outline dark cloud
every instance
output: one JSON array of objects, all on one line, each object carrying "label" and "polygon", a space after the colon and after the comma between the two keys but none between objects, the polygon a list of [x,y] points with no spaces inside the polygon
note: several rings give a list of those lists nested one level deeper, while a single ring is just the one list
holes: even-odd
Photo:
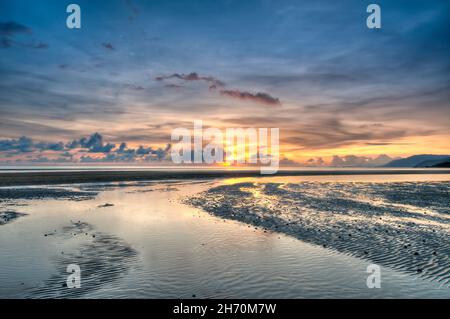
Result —
[{"label": "dark cloud", "polygon": [[260,92],[254,93],[236,90],[222,90],[221,89],[220,94],[230,97],[239,99],[251,101],[268,105],[277,106],[281,105],[281,103],[279,99],[271,96],[269,94]]},{"label": "dark cloud", "polygon": [[63,143],[47,143],[41,142],[35,143],[32,139],[28,137],[23,136],[17,139],[4,140],[0,140],[0,151],[15,151],[18,153],[25,153],[32,152],[36,150],[52,150],[59,151],[64,149]]},{"label": "dark cloud", "polygon": [[111,44],[113,43],[107,42],[103,42],[102,45],[104,48],[114,51],[115,49],[115,47]]},{"label": "dark cloud", "polygon": [[[252,93],[235,89],[236,90],[223,90],[223,89],[218,92],[222,95],[242,100],[247,100],[267,105],[281,105],[280,100],[266,93],[259,92],[257,93]],[[193,72],[188,74],[184,74],[174,73],[170,75],[156,77],[155,80],[160,81],[165,81],[175,79],[183,81],[203,81],[209,84],[209,90],[214,91],[217,89],[225,87],[226,85],[225,83],[212,76],[200,76],[197,72]],[[175,83],[169,83],[164,86],[174,88],[179,88],[183,86],[181,84]]]},{"label": "dark cloud", "polygon": [[135,151],[137,155],[147,155],[151,153],[152,152],[152,148],[151,147],[147,148],[143,147],[144,146],[139,146],[139,148]]},{"label": "dark cloud", "polygon": [[34,147],[41,150],[45,150],[60,151],[64,150],[64,143],[60,142],[54,143],[50,143],[40,142],[35,144],[34,143]]},{"label": "dark cloud", "polygon": [[[171,144],[167,144],[166,148],[153,148],[140,145],[138,148],[129,148],[125,142],[121,143],[117,148],[115,144],[109,143],[104,143],[102,134],[95,133],[90,136],[81,138],[67,143],[59,142],[34,142],[31,138],[24,136],[17,139],[10,139],[0,140],[0,155],[4,158],[9,158],[15,155],[22,155],[29,154],[25,157],[20,157],[15,161],[20,163],[28,162],[32,163],[45,162],[53,162],[57,163],[64,162],[77,162],[74,156],[78,155],[79,161],[83,163],[90,162],[131,162],[154,161],[160,161],[169,160]],[[46,151],[52,151],[52,156],[50,157],[41,154]],[[89,153],[98,153],[95,155],[89,155]]]},{"label": "dark cloud", "polygon": [[165,84],[164,86],[168,88],[181,88],[185,86],[177,84],[169,83],[171,84]]},{"label": "dark cloud", "polygon": [[214,88],[221,87],[225,86],[225,83],[213,77],[209,76],[201,76],[197,73],[195,72],[191,72],[193,73],[186,74],[182,74],[174,73],[170,75],[164,76],[159,76],[155,78],[157,81],[161,81],[173,79],[176,79],[184,81],[204,81],[209,84],[211,89]]},{"label": "dark cloud", "polygon": [[103,157],[93,157],[88,155],[84,155],[80,158],[80,162],[85,163],[89,163],[100,162],[104,163],[119,162],[143,162],[166,161],[170,159],[170,149],[171,147],[169,143],[166,148],[158,148],[154,150],[151,148],[145,148],[141,146],[137,149],[122,149],[122,151],[116,150],[113,152],[107,154]]},{"label": "dark cloud", "polygon": [[21,24],[11,21],[10,22],[2,23],[0,21],[0,35],[6,36],[10,36],[21,33],[31,33],[31,28],[25,26]]},{"label": "dark cloud", "polygon": [[32,43],[27,42],[23,43],[12,39],[19,34],[31,34],[32,32],[31,28],[16,22],[10,21],[11,22],[1,23],[0,21],[0,48],[10,48],[15,44],[20,47],[36,49],[45,49],[49,47],[48,44],[42,42]]},{"label": "dark cloud", "polygon": [[32,139],[24,136],[21,137],[17,139],[4,140],[0,140],[0,151],[14,151],[21,152],[25,153],[33,151],[34,145]]},{"label": "dark cloud", "polygon": [[14,154],[26,153],[30,153],[34,151],[48,151],[46,150],[55,151],[61,151],[65,149],[64,144],[61,142],[56,143],[38,142],[34,142],[31,138],[24,136],[17,139],[0,140],[0,152],[11,152]]},{"label": "dark cloud", "polygon": [[70,149],[77,148],[84,148],[88,150],[89,152],[102,153],[109,153],[114,147],[115,149],[115,144],[108,143],[104,144],[102,135],[98,133],[95,133],[88,138],[82,138],[78,140],[75,140],[65,145]]}]

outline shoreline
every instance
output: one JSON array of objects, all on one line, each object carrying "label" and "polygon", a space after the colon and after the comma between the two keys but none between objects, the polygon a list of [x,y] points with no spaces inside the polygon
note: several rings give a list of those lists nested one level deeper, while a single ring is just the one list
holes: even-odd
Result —
[{"label": "shoreline", "polygon": [[34,171],[24,172],[0,172],[0,187],[13,186],[63,184],[95,183],[108,182],[122,182],[152,180],[197,179],[231,178],[246,177],[294,176],[315,176],[338,175],[381,175],[436,174],[450,174],[450,170],[446,169],[381,169],[377,170],[363,169],[353,169],[351,170],[281,170],[272,175],[261,175],[259,170],[180,170],[174,171],[162,170],[144,171],[146,170],[120,171],[103,170],[93,171],[44,171],[38,172]]}]

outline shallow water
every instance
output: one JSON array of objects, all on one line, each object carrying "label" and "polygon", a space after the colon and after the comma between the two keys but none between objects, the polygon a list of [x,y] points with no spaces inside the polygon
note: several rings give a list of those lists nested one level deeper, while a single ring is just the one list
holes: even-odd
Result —
[{"label": "shallow water", "polygon": [[[15,211],[24,215],[0,226],[0,298],[43,298],[47,297],[92,298],[190,298],[194,295],[198,298],[414,298],[450,298],[450,289],[441,283],[388,267],[381,267],[381,289],[369,289],[366,284],[367,268],[371,261],[302,241],[282,233],[255,228],[240,222],[212,216],[202,210],[182,203],[185,199],[217,186],[250,181],[229,179],[203,182],[199,181],[122,183],[61,186],[71,196],[54,199],[48,197],[4,200],[0,204],[0,211]],[[64,286],[67,277],[66,266],[73,263],[81,267],[81,289],[70,289]],[[316,177],[297,177],[289,183],[315,181]],[[411,176],[384,177],[383,181],[402,178],[411,181]],[[363,176],[361,180],[372,181],[381,177]],[[343,176],[327,177],[329,181],[336,177],[342,182]],[[427,180],[422,174],[415,180]],[[264,177],[272,182],[277,182],[276,178]],[[360,177],[350,176],[348,181]]]}]

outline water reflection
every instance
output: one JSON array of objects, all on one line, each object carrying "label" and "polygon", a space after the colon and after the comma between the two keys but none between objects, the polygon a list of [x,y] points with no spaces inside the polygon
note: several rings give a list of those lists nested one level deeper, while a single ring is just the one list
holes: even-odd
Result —
[{"label": "water reflection", "polygon": [[[292,237],[275,232],[269,232],[235,221],[223,220],[181,203],[182,199],[221,184],[239,183],[243,179],[229,179],[224,181],[196,181],[101,184],[60,186],[61,189],[80,190],[89,186],[87,191],[96,193],[95,197],[71,198],[14,199],[0,202],[0,210],[13,209],[25,215],[0,228],[0,298],[63,296],[90,298],[191,298],[193,294],[200,298],[290,298],[313,297],[323,298],[400,297],[427,297],[450,298],[450,290],[437,284],[382,267],[383,281],[382,289],[368,289],[366,283],[368,262],[300,241]],[[88,288],[73,296],[62,293],[66,288],[59,284],[67,274],[62,264],[72,262],[71,258],[85,267]],[[66,227],[79,222],[93,227],[74,236]],[[283,182],[330,177],[326,176],[282,178]],[[111,258],[117,262],[107,263],[101,262]],[[352,181],[361,177],[349,176]],[[278,177],[263,179],[276,181]],[[98,207],[107,203],[114,206]],[[116,260],[116,253],[123,256]],[[381,175],[373,179],[384,179]],[[128,256],[125,252],[135,252]],[[364,176],[361,180],[373,177]]]}]

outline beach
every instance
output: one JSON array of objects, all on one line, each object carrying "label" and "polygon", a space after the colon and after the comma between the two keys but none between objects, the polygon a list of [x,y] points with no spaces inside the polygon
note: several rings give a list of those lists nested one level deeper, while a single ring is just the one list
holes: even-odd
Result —
[{"label": "beach", "polygon": [[[41,185],[79,183],[89,183],[139,181],[156,180],[182,179],[217,178],[261,177],[260,169],[220,169],[216,168],[212,169],[206,169],[202,168],[198,169],[180,168],[176,169],[172,168],[163,170],[155,168],[149,169],[143,169],[138,167],[125,169],[111,167],[107,169],[86,168],[82,169],[76,167],[54,168],[48,169],[23,168],[7,169],[0,169],[0,186]],[[337,168],[323,169],[311,168],[309,169],[280,169],[274,176],[332,176],[343,175],[347,176],[352,175],[399,175],[422,174],[430,175],[439,174],[448,174],[450,169],[410,169],[404,168],[400,169],[384,168],[371,169],[353,168]]]},{"label": "beach", "polygon": [[[91,175],[86,182],[62,183],[60,177],[51,183],[48,173],[33,172],[32,182],[41,173],[46,184],[23,184],[23,173],[1,172],[1,176],[11,174],[0,189],[0,294],[1,298],[450,298],[449,196],[450,176],[448,172],[420,170],[415,174],[385,172],[361,174],[291,174],[257,177],[241,173],[222,176],[206,176],[197,172],[177,178],[149,179],[149,173],[131,172],[132,176],[142,176],[148,179],[96,181]],[[370,289],[367,285],[367,267],[372,264],[381,266],[381,289]],[[66,285],[69,264],[77,264],[81,270],[81,288],[69,289]],[[18,182],[14,184],[14,174],[18,174]],[[108,178],[121,172],[107,173]]]}]

